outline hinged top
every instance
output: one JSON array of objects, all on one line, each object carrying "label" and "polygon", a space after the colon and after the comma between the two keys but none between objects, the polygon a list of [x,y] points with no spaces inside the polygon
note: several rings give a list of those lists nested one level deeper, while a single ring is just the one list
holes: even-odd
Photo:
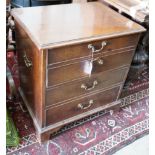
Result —
[{"label": "hinged top", "polygon": [[18,8],[12,10],[12,14],[15,19],[24,29],[37,46],[37,47],[41,49],[46,48],[51,48],[57,46],[82,42],[86,41],[90,41],[96,39],[100,39],[104,38],[115,37],[119,35],[123,35],[142,32],[146,30],[141,26],[126,18],[112,10],[106,6],[99,2],[88,2],[90,3],[75,4],[71,4],[57,5],[37,7],[25,8]]}]

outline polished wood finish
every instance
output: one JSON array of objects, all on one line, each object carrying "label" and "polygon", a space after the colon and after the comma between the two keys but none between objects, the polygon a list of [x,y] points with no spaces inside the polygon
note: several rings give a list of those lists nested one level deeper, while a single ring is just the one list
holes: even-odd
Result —
[{"label": "polished wood finish", "polygon": [[30,8],[26,8],[14,9],[12,12],[16,25],[16,34],[17,48],[19,63],[20,80],[21,86],[19,91],[33,119],[38,134],[41,141],[45,141],[49,138],[51,133],[59,129],[64,125],[87,116],[104,109],[110,109],[119,105],[119,97],[128,72],[133,55],[141,32],[145,29],[133,22],[125,18],[98,2],[92,2],[94,3],[64,5]]},{"label": "polished wood finish", "polygon": [[[16,30],[17,52],[18,57],[20,80],[20,84],[22,87],[22,89],[29,105],[37,120],[40,126],[42,126],[43,114],[44,97],[43,96],[45,89],[44,84],[45,86],[45,80],[44,82],[45,76],[44,78],[45,74],[45,53],[44,53],[40,50],[37,49],[37,48],[32,41],[25,32],[18,24],[16,21]],[[26,63],[24,56],[26,56],[29,61],[31,61],[32,65],[31,66],[27,66]]]},{"label": "polished wood finish", "polygon": [[132,61],[128,76],[126,81],[125,88],[127,89],[130,85],[130,84],[133,79],[137,79],[142,72],[147,68],[148,68],[149,54],[148,55],[149,51],[149,7],[148,2],[150,1],[145,1],[129,0],[99,0],[104,3],[118,12],[132,20],[137,22],[141,25],[145,27],[147,31],[141,35],[136,50],[135,54]]},{"label": "polished wood finish", "polygon": [[[68,118],[72,117],[90,110],[92,110],[98,107],[105,105],[106,103],[110,103],[116,100],[117,98],[120,87],[121,86],[117,86],[117,87],[96,93],[92,95],[87,96],[80,99],[75,100],[71,102],[67,102],[66,104],[61,104],[57,106],[51,108],[46,111],[46,125],[49,125],[55,123],[59,121],[62,121]],[[61,116],[60,114],[61,112]]]},{"label": "polished wood finish", "polygon": [[[79,98],[79,96],[86,95],[95,91],[98,90],[112,86],[117,83],[121,83],[126,75],[128,71],[128,67],[122,68],[121,68],[94,75],[90,77],[83,78],[74,82],[69,83],[61,85],[58,87],[50,89],[47,89],[46,94],[46,105],[47,107],[52,106],[56,104],[60,104],[62,102],[70,100],[73,98]],[[87,87],[82,87],[82,85],[84,85]],[[96,80],[96,86],[94,83]],[[115,79],[114,77],[115,74]]]},{"label": "polished wood finish", "polygon": [[[51,65],[63,63],[67,61],[69,61],[73,59],[73,61],[90,56],[90,52],[91,52],[88,46],[91,43],[89,42],[87,43],[77,45],[67,46],[59,48],[56,48],[49,50],[48,55],[48,65]],[[111,54],[113,48],[117,54],[117,50],[115,49],[121,49],[129,47],[134,48],[135,48],[135,42],[137,41],[138,37],[138,35],[134,34],[135,35],[119,37],[115,38],[108,39],[96,41],[95,42],[91,42],[92,45],[95,46],[96,49],[100,49],[101,48],[101,44],[103,41],[107,42],[107,44],[103,49],[103,50],[98,53],[104,52],[107,54]],[[63,51],[63,56],[62,54]]]},{"label": "polished wood finish", "polygon": [[[47,86],[54,86],[59,84],[64,83],[71,81],[75,79],[79,79],[81,77],[88,77],[89,75],[87,71],[87,66],[90,60],[88,59],[86,60],[72,64],[68,64],[65,66],[49,69],[48,68],[47,79]],[[97,60],[93,62],[93,67],[91,75],[92,75],[116,68],[130,64],[131,60],[132,62],[132,57],[134,53],[134,51],[129,51],[131,50],[123,52],[117,54],[105,56],[100,56]],[[98,60],[100,59],[103,60],[103,64],[99,64]]]},{"label": "polished wood finish", "polygon": [[144,31],[144,28],[114,12],[114,11],[100,3],[96,2],[89,3],[77,4],[71,4],[57,5],[42,7],[13,9],[12,14],[16,19],[22,26],[29,35],[33,41],[37,44],[38,48],[52,48],[56,46],[60,46],[68,44],[75,42],[80,42],[97,39],[102,39],[112,37],[114,37],[136,33]]}]

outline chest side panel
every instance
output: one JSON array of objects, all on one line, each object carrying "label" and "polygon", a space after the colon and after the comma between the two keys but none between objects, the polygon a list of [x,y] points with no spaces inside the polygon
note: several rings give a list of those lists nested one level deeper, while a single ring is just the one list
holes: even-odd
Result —
[{"label": "chest side panel", "polygon": [[17,52],[19,69],[20,87],[23,93],[27,103],[28,109],[29,107],[33,115],[38,122],[40,126],[42,126],[44,101],[44,91],[45,67],[45,55],[46,53],[42,51],[39,51],[32,41],[25,32],[16,21],[16,32]]}]

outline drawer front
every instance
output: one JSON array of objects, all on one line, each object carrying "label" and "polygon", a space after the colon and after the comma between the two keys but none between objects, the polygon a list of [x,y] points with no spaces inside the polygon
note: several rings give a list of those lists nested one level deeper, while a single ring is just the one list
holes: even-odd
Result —
[{"label": "drawer front", "polygon": [[[91,45],[93,46],[95,50],[99,50],[99,52],[105,52],[103,51],[109,52],[112,50],[114,50],[122,48],[130,47],[135,47],[138,40],[138,35],[136,34],[137,35],[125,36],[117,38],[109,39],[105,40],[95,41],[90,43],[86,43],[77,45],[72,45],[59,48],[52,49],[48,51],[48,65],[50,65],[56,63],[64,62],[72,59],[76,59],[89,56],[92,49],[93,48],[89,48],[88,49],[88,45]],[[106,42],[106,45],[102,44],[102,43]]]},{"label": "drawer front", "polygon": [[[103,57],[99,57],[98,60],[93,61],[92,70],[90,68],[90,60],[86,60],[72,64],[68,64],[68,65],[62,67],[52,68],[47,70],[47,87],[51,87],[57,85],[72,81],[73,80],[78,79],[82,77],[89,77],[90,75],[90,69],[91,71],[91,75],[94,75],[101,72],[106,71],[117,68],[121,66],[125,66],[130,64],[132,60],[132,58],[134,51],[129,51],[125,52],[119,53],[112,55],[105,56]],[[102,62],[104,63],[100,63],[100,59]]]},{"label": "drawer front", "polygon": [[51,108],[46,111],[46,125],[50,125],[50,124],[58,122],[66,119],[88,111],[92,110],[101,106],[103,106],[116,100],[119,92],[120,86],[117,86],[117,87],[107,90],[100,92],[97,93],[83,98],[78,100],[73,101],[62,105],[60,105],[56,107]]},{"label": "drawer front", "polygon": [[75,82],[71,82],[55,88],[53,89],[48,89],[46,92],[46,106],[51,106],[56,104],[60,104],[60,102],[65,101],[72,98],[76,98],[80,96],[81,95],[85,95],[89,93],[91,93],[97,90],[105,88],[110,87],[115,84],[123,82],[125,78],[128,71],[128,67],[124,67],[126,68],[122,68],[97,74],[88,78],[86,78],[79,80]]}]

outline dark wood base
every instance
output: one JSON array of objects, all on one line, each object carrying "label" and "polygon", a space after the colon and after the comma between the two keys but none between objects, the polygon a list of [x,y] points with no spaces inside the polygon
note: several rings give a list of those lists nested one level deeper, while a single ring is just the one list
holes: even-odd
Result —
[{"label": "dark wood base", "polygon": [[47,141],[51,139],[51,134],[56,132],[60,130],[61,127],[57,127],[59,128],[52,129],[48,131],[41,133],[37,133],[38,139],[40,143],[42,143]]},{"label": "dark wood base", "polygon": [[50,139],[51,138],[51,134],[52,134],[60,130],[63,126],[75,121],[76,121],[85,117],[91,115],[100,111],[106,110],[105,111],[105,113],[110,112],[113,110],[115,110],[119,108],[120,108],[121,102],[122,101],[118,100],[116,101],[105,105],[92,110],[79,115],[75,117],[74,117],[64,120],[61,122],[56,123],[51,125],[47,127],[41,128],[38,123],[33,113],[30,108],[28,103],[23,92],[21,88],[18,89],[20,96],[25,104],[30,114],[34,124],[38,138],[40,143],[42,143]]}]

